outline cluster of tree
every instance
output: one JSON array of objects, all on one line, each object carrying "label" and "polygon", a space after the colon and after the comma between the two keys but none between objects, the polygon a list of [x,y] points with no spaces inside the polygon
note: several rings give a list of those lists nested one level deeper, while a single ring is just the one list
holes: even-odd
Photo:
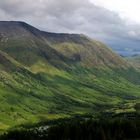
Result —
[{"label": "cluster of tree", "polygon": [[122,119],[116,120],[95,120],[92,119],[88,120],[75,120],[68,122],[61,123],[57,125],[52,126],[49,128],[43,131],[44,130],[34,129],[22,130],[18,130],[12,131],[7,134],[5,134],[2,136],[1,136],[0,140],[114,140],[139,139],[140,137],[140,120],[126,120]]}]

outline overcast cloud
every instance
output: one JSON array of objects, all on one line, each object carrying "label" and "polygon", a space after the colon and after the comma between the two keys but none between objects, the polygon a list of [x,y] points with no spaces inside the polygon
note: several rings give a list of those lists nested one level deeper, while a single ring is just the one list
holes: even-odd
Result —
[{"label": "overcast cloud", "polygon": [[0,0],[0,20],[13,20],[24,21],[42,30],[53,32],[60,32],[77,33],[81,33],[86,34],[91,37],[102,41],[119,51],[122,51],[122,49],[127,49],[128,53],[132,51],[132,53],[136,52],[140,52],[140,25],[137,25],[128,20],[121,19],[117,13],[110,11],[102,7],[96,6],[88,0]]}]

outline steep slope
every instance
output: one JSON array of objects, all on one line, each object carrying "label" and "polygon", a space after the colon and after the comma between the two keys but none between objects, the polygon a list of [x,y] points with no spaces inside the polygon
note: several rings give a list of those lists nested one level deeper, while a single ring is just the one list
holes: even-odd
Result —
[{"label": "steep slope", "polygon": [[123,59],[114,53],[103,44],[101,42],[93,40],[83,35],[73,34],[58,34],[48,33],[44,33],[45,41],[53,48],[66,56],[75,60],[79,60],[80,62],[86,66],[114,66],[121,67],[122,65],[125,66],[127,65],[125,61],[121,60]]},{"label": "steep slope", "polygon": [[115,66],[125,66],[127,65],[125,61],[110,50],[101,43],[97,41],[94,41],[90,39],[83,35],[69,34],[58,34],[43,32],[25,23],[21,22],[1,22],[0,25],[1,45],[0,49],[5,52],[12,56],[14,58],[21,63],[25,64],[30,66],[40,58],[40,59],[49,61],[53,65],[57,65],[57,63],[61,61],[61,63],[73,63],[80,62],[85,65],[94,66],[100,66],[104,65],[106,66],[110,65]]},{"label": "steep slope", "polygon": [[77,114],[91,113],[108,110],[118,111],[134,111],[134,105],[140,101],[140,72],[138,71],[125,60],[113,52],[100,42],[91,39],[83,35],[73,34],[60,34],[43,32],[23,22],[4,22],[0,22],[0,69],[1,73],[0,80],[0,109],[1,107],[0,117],[1,129],[7,128],[17,124],[38,122],[48,119],[53,119],[62,117],[66,117]]}]

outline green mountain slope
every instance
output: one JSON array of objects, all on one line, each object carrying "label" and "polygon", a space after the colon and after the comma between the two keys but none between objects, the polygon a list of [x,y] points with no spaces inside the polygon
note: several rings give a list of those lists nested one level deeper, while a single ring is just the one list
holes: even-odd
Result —
[{"label": "green mountain slope", "polygon": [[135,111],[134,107],[136,103],[140,101],[140,72],[137,70],[121,57],[117,55],[100,42],[91,39],[83,35],[73,34],[60,34],[43,32],[23,22],[4,22],[0,22],[0,97],[0,129],[6,129],[12,126],[27,123],[33,123],[49,119],[53,119],[63,117],[68,117],[77,114],[93,113],[108,110],[119,112],[117,111]]}]

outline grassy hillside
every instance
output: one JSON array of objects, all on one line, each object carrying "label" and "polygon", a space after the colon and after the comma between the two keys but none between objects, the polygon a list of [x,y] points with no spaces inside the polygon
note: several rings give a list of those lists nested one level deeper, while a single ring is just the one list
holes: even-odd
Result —
[{"label": "grassy hillside", "polygon": [[106,47],[105,45],[97,41],[91,39],[83,35],[73,34],[59,34],[43,32],[23,22],[0,22],[0,100],[0,129],[2,130],[7,129],[15,125],[26,123],[33,123],[44,120],[68,117],[77,114],[84,114],[88,113],[92,114],[96,112],[110,110],[114,112],[135,112],[135,106],[140,100],[140,72],[133,67],[129,63]]}]

